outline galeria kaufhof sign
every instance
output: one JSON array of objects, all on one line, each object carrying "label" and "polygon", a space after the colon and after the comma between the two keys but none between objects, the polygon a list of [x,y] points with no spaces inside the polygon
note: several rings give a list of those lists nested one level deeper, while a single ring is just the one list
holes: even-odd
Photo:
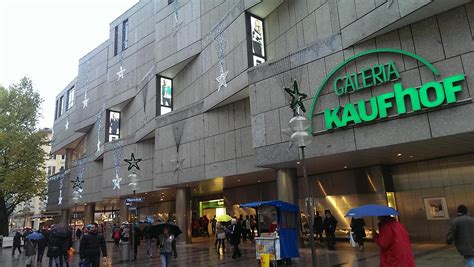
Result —
[{"label": "galeria kaufhof sign", "polygon": [[[340,69],[357,58],[379,53],[391,53],[408,56],[420,62],[424,65],[438,78],[440,72],[430,63],[425,59],[417,55],[404,50],[394,49],[376,49],[366,51],[353,56],[335,67],[326,77],[319,86],[314,96],[309,116],[312,125],[315,105],[321,90],[326,86],[332,86],[335,94],[339,97],[359,91],[389,83],[393,83],[393,90],[389,92],[378,94],[373,90],[373,96],[369,99],[360,99],[344,105],[331,108],[325,108],[323,115],[325,122],[325,130],[331,130],[347,126],[360,124],[386,118],[390,109],[394,109],[397,116],[413,112],[435,108],[457,102],[457,93],[462,91],[461,83],[465,78],[465,74],[457,74],[449,76],[440,81],[433,81],[425,83],[417,87],[410,86],[409,84],[404,84],[394,63],[391,61],[380,64],[376,64],[371,67],[362,69],[358,72],[349,73],[339,76],[334,76]],[[407,110],[406,102],[411,103],[411,111]],[[335,77],[333,84],[327,84],[331,77]],[[313,132],[312,127],[309,131]]]}]

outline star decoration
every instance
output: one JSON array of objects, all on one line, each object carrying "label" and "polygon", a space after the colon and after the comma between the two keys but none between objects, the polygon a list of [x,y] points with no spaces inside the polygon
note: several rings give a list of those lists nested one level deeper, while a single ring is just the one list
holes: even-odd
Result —
[{"label": "star decoration", "polygon": [[183,23],[183,21],[179,21],[178,18],[177,11],[175,14],[175,21],[174,32],[173,36],[175,36],[181,29],[181,27]]},{"label": "star decoration", "polygon": [[293,111],[295,116],[299,114],[299,109],[300,109],[304,112],[306,112],[306,108],[304,106],[303,102],[307,97],[307,95],[303,93],[300,93],[298,89],[298,85],[296,80],[294,80],[293,85],[293,89],[288,88],[284,88],[285,92],[289,94],[291,97],[290,107]]},{"label": "star decoration", "polygon": [[218,85],[218,90],[219,92],[222,86],[227,87],[226,77],[229,71],[224,71],[226,72],[221,72],[221,73],[216,79],[219,84]]},{"label": "star decoration", "polygon": [[83,190],[82,184],[85,182],[78,177],[76,177],[75,180],[72,180],[73,186],[72,185],[73,190],[79,192],[80,194]]},{"label": "star decoration", "polygon": [[122,179],[121,177],[116,177],[116,178],[112,180],[113,184],[113,190],[120,189],[120,183]]},{"label": "star decoration", "polygon": [[176,166],[173,171],[173,172],[177,173],[175,172],[181,171],[182,165],[185,159],[186,158],[183,158],[179,160],[178,159],[176,160],[172,160],[169,162],[176,164]]},{"label": "star decoration", "polygon": [[115,74],[119,77],[117,77],[117,81],[119,81],[119,80],[124,78],[124,73],[126,69],[125,69],[121,66],[120,65],[120,70]]},{"label": "star decoration", "polygon": [[58,205],[61,205],[62,203],[63,198],[60,196],[58,199]]},{"label": "star decoration", "polygon": [[88,105],[89,98],[87,97],[87,93],[85,93],[84,100],[82,101],[83,105],[83,109],[87,107]]},{"label": "star decoration", "polygon": [[130,159],[125,159],[124,161],[128,163],[129,165],[127,169],[128,171],[133,170],[131,169],[135,167],[137,170],[141,170],[140,169],[138,165],[139,162],[143,160],[139,158],[140,159],[135,159],[134,153],[132,153]]},{"label": "star decoration", "polygon": [[67,131],[69,127],[69,123],[67,120],[65,126],[65,131]]}]

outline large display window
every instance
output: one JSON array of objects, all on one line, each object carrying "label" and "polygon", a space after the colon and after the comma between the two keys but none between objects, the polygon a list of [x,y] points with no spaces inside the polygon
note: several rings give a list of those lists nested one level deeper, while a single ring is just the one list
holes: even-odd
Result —
[{"label": "large display window", "polygon": [[262,63],[266,61],[265,42],[264,27],[264,23],[263,19],[251,14],[247,14],[247,31],[248,39],[249,63],[252,67]]},{"label": "large display window", "polygon": [[157,87],[158,91],[158,94],[159,98],[157,102],[157,111],[156,109],[157,116],[162,115],[163,115],[172,111],[173,107],[173,80],[165,77],[158,76],[158,81],[159,83]]}]

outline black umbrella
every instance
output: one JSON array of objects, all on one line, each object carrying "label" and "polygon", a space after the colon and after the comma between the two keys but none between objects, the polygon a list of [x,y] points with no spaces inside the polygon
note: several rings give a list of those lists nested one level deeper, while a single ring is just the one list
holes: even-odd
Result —
[{"label": "black umbrella", "polygon": [[64,224],[54,224],[51,228],[51,235],[56,237],[65,238],[73,235],[72,234],[70,227]]},{"label": "black umbrella", "polygon": [[168,222],[164,223],[160,223],[150,226],[150,228],[148,229],[150,236],[155,237],[157,237],[163,233],[164,228],[168,228],[169,229],[169,233],[174,235],[175,237],[179,236],[182,232],[180,228],[176,224]]}]

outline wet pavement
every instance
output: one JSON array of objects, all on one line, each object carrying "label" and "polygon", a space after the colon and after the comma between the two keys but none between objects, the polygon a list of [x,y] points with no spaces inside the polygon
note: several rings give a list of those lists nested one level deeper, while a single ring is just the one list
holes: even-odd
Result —
[{"label": "wet pavement", "polygon": [[[226,247],[227,251],[222,255],[217,254],[214,245],[214,240],[204,239],[195,239],[193,244],[187,245],[178,245],[178,258],[172,260],[171,266],[259,266],[255,256],[255,250],[254,245],[248,242],[241,245],[241,250],[242,256],[236,259],[232,259],[231,245]],[[337,251],[327,251],[324,246],[317,245],[317,256],[318,266],[378,266],[379,259],[378,254],[378,250],[374,243],[366,243],[365,251],[361,252],[357,248],[353,248],[348,243],[342,242],[337,244]],[[461,258],[454,247],[448,247],[443,244],[414,244],[413,247],[417,263],[417,266],[434,267],[440,266],[447,267],[463,266],[462,256]],[[154,255],[150,258],[146,256],[144,241],[142,242],[137,260],[130,262],[119,262],[118,249],[114,247],[113,243],[107,243],[109,258],[108,263],[101,266],[130,266],[134,267],[151,266],[160,266],[159,254],[154,246]],[[25,266],[24,254],[11,256],[11,248],[0,249],[0,267],[14,267]],[[301,257],[294,262],[293,266],[311,266],[311,253],[309,249],[304,248],[300,250]],[[33,266],[42,267],[48,266],[46,254],[42,264]],[[78,253],[74,258],[71,266],[78,266]]]}]

